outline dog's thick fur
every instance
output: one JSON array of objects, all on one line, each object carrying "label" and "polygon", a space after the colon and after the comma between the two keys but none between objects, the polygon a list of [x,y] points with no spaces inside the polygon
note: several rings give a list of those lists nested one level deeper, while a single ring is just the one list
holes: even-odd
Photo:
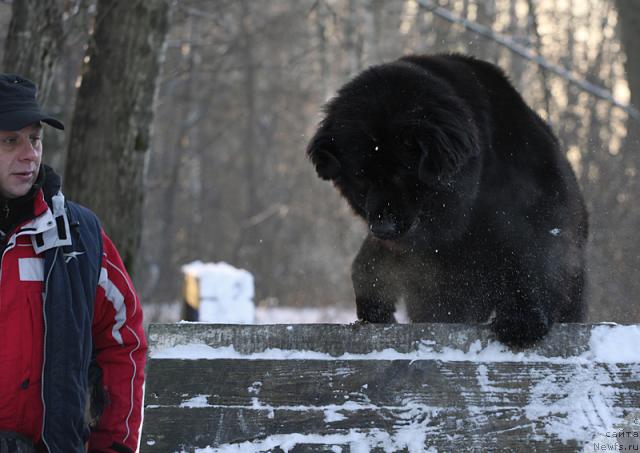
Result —
[{"label": "dog's thick fur", "polygon": [[587,237],[587,214],[575,176],[551,129],[530,109],[497,66],[463,55],[407,56],[397,61],[369,68],[339,90],[338,95],[327,104],[325,117],[306,150],[320,177],[332,181],[357,214],[367,222],[370,232],[351,268],[359,320],[377,323],[394,322],[395,303],[404,297],[412,322],[449,322],[482,323],[492,320],[492,327],[499,340],[510,345],[527,346],[546,335],[554,321],[575,322],[584,320],[584,250]]}]

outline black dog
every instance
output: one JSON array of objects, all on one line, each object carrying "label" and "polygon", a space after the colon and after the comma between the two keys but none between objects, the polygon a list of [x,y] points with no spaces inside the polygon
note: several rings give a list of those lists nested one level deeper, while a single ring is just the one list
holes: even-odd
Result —
[{"label": "black dog", "polygon": [[458,55],[411,56],[368,69],[340,89],[337,96],[326,105],[326,114],[307,151],[321,178],[332,181],[357,214],[367,222],[370,232],[353,264],[352,274],[359,320],[378,323],[394,322],[395,302],[403,297],[412,322],[454,322],[477,323],[492,321],[492,328],[501,342],[526,347],[546,334],[554,321],[577,322],[584,319],[584,252],[588,227],[584,203],[574,175],[551,129],[530,109],[497,66],[469,57]]}]

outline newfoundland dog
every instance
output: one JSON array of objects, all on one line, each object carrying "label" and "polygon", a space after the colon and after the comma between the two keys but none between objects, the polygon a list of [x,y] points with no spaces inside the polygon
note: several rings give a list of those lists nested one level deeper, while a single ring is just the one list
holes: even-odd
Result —
[{"label": "newfoundland dog", "polygon": [[524,101],[498,66],[460,54],[426,56],[408,56],[387,64],[371,67],[346,84],[325,107],[325,116],[306,150],[320,177],[333,183],[358,216],[366,221],[370,231],[351,267],[358,317],[362,322],[393,323],[396,302],[404,298],[411,322],[489,323],[500,341],[512,346],[527,346],[543,337],[555,322],[578,322],[584,320],[584,252],[588,231],[587,214],[576,179],[553,131]]}]

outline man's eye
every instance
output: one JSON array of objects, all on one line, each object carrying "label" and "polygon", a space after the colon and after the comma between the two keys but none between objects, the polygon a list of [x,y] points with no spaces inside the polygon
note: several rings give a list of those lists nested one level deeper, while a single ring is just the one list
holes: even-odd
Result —
[{"label": "man's eye", "polygon": [[39,136],[34,136],[30,137],[30,138],[33,143],[36,143],[40,141],[41,139],[41,137]]},{"label": "man's eye", "polygon": [[16,139],[11,137],[7,137],[2,139],[2,143],[6,145],[14,145],[17,141]]}]

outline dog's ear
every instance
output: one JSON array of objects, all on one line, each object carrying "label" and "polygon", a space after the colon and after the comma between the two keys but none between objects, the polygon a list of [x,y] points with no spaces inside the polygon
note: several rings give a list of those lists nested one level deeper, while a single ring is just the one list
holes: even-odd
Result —
[{"label": "dog's ear", "polygon": [[471,157],[479,155],[479,149],[475,128],[469,126],[467,129],[454,127],[433,127],[416,139],[417,145],[420,150],[419,179],[426,183],[446,183],[460,170]]},{"label": "dog's ear", "polygon": [[320,133],[320,130],[311,141],[307,149],[307,154],[313,163],[320,178],[327,180],[335,180],[341,171],[341,164],[335,155],[336,147],[334,141]]},{"label": "dog's ear", "polygon": [[325,180],[335,180],[341,171],[341,165],[337,158],[333,154],[328,151],[323,149],[320,149],[315,151],[311,158],[316,168],[319,177]]},{"label": "dog's ear", "polygon": [[438,162],[434,160],[428,147],[426,140],[422,139],[416,139],[416,143],[420,151],[420,158],[418,170],[418,176],[420,181],[429,184],[437,181],[439,172],[436,167]]}]

